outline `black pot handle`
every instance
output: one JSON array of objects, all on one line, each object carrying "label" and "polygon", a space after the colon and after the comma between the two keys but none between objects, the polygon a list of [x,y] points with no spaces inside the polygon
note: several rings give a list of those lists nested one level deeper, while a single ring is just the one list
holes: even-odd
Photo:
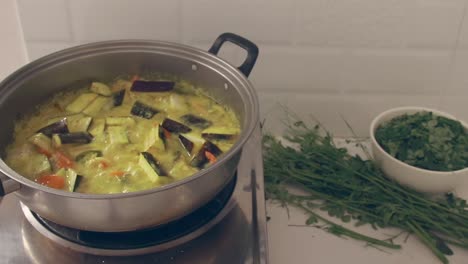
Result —
[{"label": "black pot handle", "polygon": [[233,33],[223,33],[217,38],[211,47],[208,52],[217,55],[220,49],[224,42],[229,41],[239,46],[247,51],[247,56],[244,62],[238,68],[244,75],[248,77],[254,66],[256,62],[258,56],[259,50],[256,44],[240,36]]}]

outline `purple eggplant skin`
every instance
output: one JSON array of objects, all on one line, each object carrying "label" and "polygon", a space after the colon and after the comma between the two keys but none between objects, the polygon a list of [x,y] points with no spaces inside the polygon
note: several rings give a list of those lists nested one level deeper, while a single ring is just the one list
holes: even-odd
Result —
[{"label": "purple eggplant skin", "polygon": [[130,90],[133,92],[165,92],[173,90],[174,88],[175,83],[170,81],[149,81],[137,80],[133,82]]},{"label": "purple eggplant skin", "polygon": [[188,125],[197,127],[203,129],[205,129],[211,126],[212,124],[212,122],[204,118],[190,114],[187,114],[180,117],[183,122]]},{"label": "purple eggplant skin", "polygon": [[37,131],[38,133],[42,133],[47,136],[50,137],[54,134],[69,133],[67,122],[66,118],[64,118],[60,120],[47,126],[42,128]]},{"label": "purple eggplant skin", "polygon": [[81,175],[77,175],[73,189],[73,192],[77,191],[76,190],[79,186],[84,177]]},{"label": "purple eggplant skin", "polygon": [[66,133],[58,134],[59,137],[62,144],[86,144],[90,143],[93,139],[93,136],[88,132],[75,132],[71,133]]},{"label": "purple eggplant skin", "polygon": [[190,162],[190,165],[197,168],[201,169],[208,163],[208,159],[206,158],[205,153],[203,149],[200,149],[197,153],[192,159]]},{"label": "purple eggplant skin", "polygon": [[167,149],[167,140],[166,136],[164,132],[164,128],[160,125],[159,124],[158,134],[159,138],[163,141],[165,149],[166,147]]},{"label": "purple eggplant skin", "polygon": [[182,145],[187,151],[189,155],[190,156],[192,152],[194,145],[194,143],[182,135],[179,135],[179,140]]},{"label": "purple eggplant skin", "polygon": [[156,114],[160,111],[152,107],[138,101],[136,101],[132,107],[131,112],[131,114],[137,116],[147,119],[150,119]]},{"label": "purple eggplant skin", "polygon": [[202,146],[198,152],[191,161],[189,165],[202,169],[209,161],[205,155],[205,151],[209,152],[217,157],[222,154],[222,151],[213,143],[209,141],[205,141],[205,142]]},{"label": "purple eggplant skin", "polygon": [[170,132],[175,133],[187,133],[193,130],[189,127],[183,124],[171,119],[167,118],[165,118],[161,126]]},{"label": "purple eggplant skin", "polygon": [[118,106],[122,105],[125,95],[125,89],[120,90],[112,94],[113,100],[113,104],[114,106]]},{"label": "purple eggplant skin", "polygon": [[217,157],[223,153],[221,149],[216,145],[213,143],[209,141],[205,141],[205,142],[201,148],[211,153]]},{"label": "purple eggplant skin", "polygon": [[141,152],[141,153],[156,173],[160,176],[168,176],[167,172],[162,168],[160,164],[152,154],[148,152]]},{"label": "purple eggplant skin", "polygon": [[227,134],[209,133],[202,133],[201,136],[206,140],[218,140],[233,141],[237,139],[238,135],[234,134]]}]

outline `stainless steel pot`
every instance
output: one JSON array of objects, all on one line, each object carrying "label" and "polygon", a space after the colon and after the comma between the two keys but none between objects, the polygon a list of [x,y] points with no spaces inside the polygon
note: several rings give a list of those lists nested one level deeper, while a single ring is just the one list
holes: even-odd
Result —
[{"label": "stainless steel pot", "polygon": [[[241,132],[238,142],[213,165],[183,180],[158,188],[133,193],[100,195],[84,194],[67,192],[46,187],[29,180],[15,172],[0,159],[1,196],[13,191],[26,206],[41,216],[56,223],[77,229],[106,232],[138,230],[166,223],[181,217],[200,207],[215,196],[233,176],[239,160],[243,146],[258,123],[258,102],[256,94],[250,82],[246,78],[254,66],[258,53],[258,46],[247,40],[230,32],[220,35],[208,52],[179,44],[155,41],[138,41],[128,40],[93,43],[64,50],[42,58],[28,64],[11,75],[0,84],[0,118],[2,122],[0,136],[0,149],[4,149],[12,140],[14,121],[21,115],[57,91],[75,86],[84,80],[94,79],[101,80],[111,79],[122,73],[132,74],[148,71],[174,74],[197,85],[204,87],[218,101],[231,107],[237,114],[241,123]],[[227,40],[247,50],[247,56],[243,64],[237,69],[215,55]]]}]

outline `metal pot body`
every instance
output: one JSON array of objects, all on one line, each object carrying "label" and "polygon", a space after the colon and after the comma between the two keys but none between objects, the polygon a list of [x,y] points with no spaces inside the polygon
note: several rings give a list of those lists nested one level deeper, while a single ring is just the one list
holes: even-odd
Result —
[{"label": "metal pot body", "polygon": [[157,72],[175,75],[205,89],[216,100],[232,108],[238,115],[241,125],[241,134],[236,144],[213,165],[188,178],[159,188],[133,193],[101,195],[71,193],[46,187],[29,180],[15,172],[0,159],[0,172],[8,177],[3,186],[4,191],[14,190],[15,183],[20,187],[16,192],[22,203],[41,216],[56,223],[73,228],[92,231],[109,232],[138,230],[163,224],[184,216],[201,206],[211,199],[232,179],[239,161],[243,146],[258,122],[258,103],[256,93],[246,77],[255,63],[256,54],[251,53],[257,48],[254,44],[238,36],[228,33],[220,36],[209,52],[216,53],[224,41],[239,42],[249,53],[243,68],[237,69],[211,53],[194,48],[173,43],[152,41],[113,41],[96,43],[80,46],[55,53],[30,63],[11,75],[0,84],[0,118],[2,122],[2,129],[0,133],[0,146],[3,150],[12,140],[14,122],[22,114],[33,110],[34,106],[61,90],[74,88],[89,80],[110,80],[119,75],[146,72]]}]

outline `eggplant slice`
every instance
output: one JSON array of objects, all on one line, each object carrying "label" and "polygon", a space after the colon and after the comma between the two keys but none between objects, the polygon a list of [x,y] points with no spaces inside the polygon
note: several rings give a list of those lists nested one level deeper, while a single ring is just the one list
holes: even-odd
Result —
[{"label": "eggplant slice", "polygon": [[81,175],[77,175],[75,181],[73,188],[73,192],[75,192],[79,186],[82,181],[84,177]]},{"label": "eggplant slice", "polygon": [[38,130],[37,133],[42,133],[47,136],[51,138],[52,134],[69,133],[69,129],[68,129],[66,117],[62,119]]},{"label": "eggplant slice", "polygon": [[179,140],[182,145],[186,150],[189,155],[190,157],[194,146],[194,143],[182,135],[179,135]]},{"label": "eggplant slice", "polygon": [[155,114],[159,113],[159,110],[155,109],[152,107],[138,101],[136,101],[133,106],[131,110],[131,114],[137,116],[147,119],[151,119]]},{"label": "eggplant slice", "polygon": [[186,115],[181,116],[181,120],[188,125],[194,126],[203,129],[205,129],[211,126],[212,124],[212,122],[208,120],[201,117],[190,114],[186,114]]},{"label": "eggplant slice", "polygon": [[162,127],[166,129],[170,132],[177,133],[187,133],[193,130],[189,127],[183,124],[171,119],[167,118],[165,118],[162,124]]},{"label": "eggplant slice", "polygon": [[203,138],[207,140],[217,140],[234,141],[236,138],[237,140],[238,135],[234,134],[227,134],[209,133],[203,133],[201,134],[202,138]]},{"label": "eggplant slice", "polygon": [[155,159],[155,158],[151,153],[147,152],[141,152],[141,153],[145,159],[152,168],[158,175],[159,176],[168,176],[167,172],[161,167],[160,162]]},{"label": "eggplant slice", "polygon": [[164,92],[173,90],[175,83],[170,81],[147,81],[137,80],[133,82],[131,87],[131,91],[136,92]]},{"label": "eggplant slice", "polygon": [[71,144],[75,143],[82,144],[86,144],[90,143],[93,139],[93,136],[88,132],[75,132],[73,133],[67,133],[57,134],[60,139],[61,144]]},{"label": "eggplant slice", "polygon": [[113,100],[113,104],[114,106],[118,106],[122,105],[125,95],[125,89],[122,89],[122,90],[115,92],[112,96]]},{"label": "eggplant slice", "polygon": [[216,157],[217,157],[222,154],[222,152],[220,148],[213,143],[209,141],[206,141],[202,146],[198,152],[191,161],[190,164],[195,167],[202,169],[209,161],[207,157],[205,152],[208,152],[212,154]]}]

